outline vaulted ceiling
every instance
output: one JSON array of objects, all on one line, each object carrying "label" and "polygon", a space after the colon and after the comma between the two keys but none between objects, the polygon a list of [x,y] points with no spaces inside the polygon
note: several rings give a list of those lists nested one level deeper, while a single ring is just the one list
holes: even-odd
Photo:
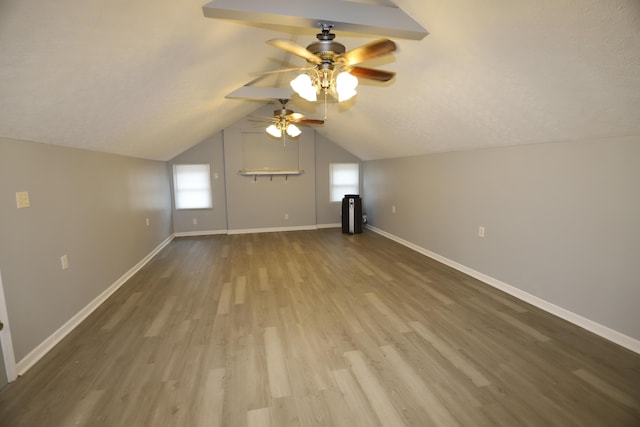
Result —
[{"label": "vaulted ceiling", "polygon": [[[398,72],[396,78],[383,84],[361,80],[357,96],[349,102],[328,104],[328,121],[315,130],[364,160],[485,147],[640,135],[640,2],[636,0],[540,0],[536,1],[468,0],[396,0],[392,2],[430,32],[422,41],[397,38],[398,52],[362,65]],[[206,0],[149,0],[96,2],[83,0],[0,0],[0,136],[147,158],[167,160],[259,109],[266,101],[224,98],[241,86],[286,87],[295,74],[278,74],[256,80],[252,73],[305,65],[305,61],[264,43],[271,38],[289,39],[304,46],[314,41],[317,28],[296,28],[208,18],[202,13]],[[324,118],[324,106],[294,98],[288,106],[312,118]],[[381,37],[375,34],[335,33],[348,50]],[[365,1],[389,6],[390,1]],[[315,2],[316,7],[327,7],[327,3]]]}]

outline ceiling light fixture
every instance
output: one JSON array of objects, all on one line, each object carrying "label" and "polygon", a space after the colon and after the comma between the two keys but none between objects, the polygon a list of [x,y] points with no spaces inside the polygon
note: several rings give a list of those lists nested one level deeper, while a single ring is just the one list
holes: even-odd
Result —
[{"label": "ceiling light fixture", "polygon": [[280,128],[273,124],[271,124],[266,128],[266,132],[270,135],[276,138],[280,138],[282,136],[282,132]]},{"label": "ceiling light fixture", "polygon": [[284,132],[285,134],[292,138],[299,136],[302,132],[298,127],[284,119],[270,125],[266,128],[266,132],[270,135],[276,138],[281,138]]},{"label": "ceiling light fixture", "polygon": [[278,98],[281,108],[273,111],[273,117],[256,116],[255,119],[249,120],[260,123],[258,126],[262,127],[271,136],[278,139],[283,138],[286,145],[286,137],[295,138],[301,135],[303,131],[296,125],[322,125],[325,120],[306,118],[303,114],[295,112],[285,107],[289,99],[283,98]]},{"label": "ceiling light fixture", "polygon": [[317,95],[321,92],[330,94],[338,99],[338,103],[350,99],[357,94],[358,79],[347,71],[336,72],[335,68],[323,67],[319,69],[314,68],[307,73],[300,74],[290,82],[292,89],[300,96],[304,99],[313,102],[317,101]]}]

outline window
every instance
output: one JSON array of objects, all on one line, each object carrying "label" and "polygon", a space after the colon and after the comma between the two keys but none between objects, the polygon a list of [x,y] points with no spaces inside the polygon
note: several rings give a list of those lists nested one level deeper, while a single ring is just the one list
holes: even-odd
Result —
[{"label": "window", "polygon": [[341,201],[346,194],[359,194],[359,163],[330,163],[330,202],[336,202]]},{"label": "window", "polygon": [[210,164],[178,164],[173,165],[175,202],[176,209],[206,209],[212,207],[210,168]]}]

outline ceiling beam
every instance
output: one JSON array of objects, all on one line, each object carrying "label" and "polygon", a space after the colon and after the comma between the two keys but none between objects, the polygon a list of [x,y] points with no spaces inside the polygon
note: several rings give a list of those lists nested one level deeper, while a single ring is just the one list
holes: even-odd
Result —
[{"label": "ceiling beam", "polygon": [[271,88],[265,87],[243,86],[226,95],[225,98],[263,99],[291,99],[294,93],[291,88]]},{"label": "ceiling beam", "polygon": [[428,34],[427,30],[399,8],[335,0],[327,0],[322,2],[305,0],[215,0],[203,6],[204,16],[211,18],[253,22],[281,26],[316,28],[322,23],[333,25],[334,30],[382,36],[421,40]]}]

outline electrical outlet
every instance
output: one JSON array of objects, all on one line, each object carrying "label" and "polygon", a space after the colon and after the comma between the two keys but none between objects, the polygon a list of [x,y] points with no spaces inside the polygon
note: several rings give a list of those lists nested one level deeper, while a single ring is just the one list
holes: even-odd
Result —
[{"label": "electrical outlet", "polygon": [[289,214],[287,213],[284,214],[284,219],[287,220],[289,219]]},{"label": "electrical outlet", "polygon": [[483,226],[479,226],[478,231],[478,236],[482,238],[485,237],[485,227]]},{"label": "electrical outlet", "polygon": [[391,211],[392,209],[392,213],[395,214],[396,212],[396,207],[397,206],[393,205]]},{"label": "electrical outlet", "polygon": [[65,255],[61,256],[60,260],[61,262],[61,266],[63,270],[66,270],[69,266],[68,261],[68,257],[65,253]]},{"label": "electrical outlet", "polygon": [[146,226],[149,226],[150,224],[150,219],[148,218],[146,218]]},{"label": "electrical outlet", "polygon": [[195,225],[197,225],[197,218],[193,218],[192,220],[192,224]]}]

